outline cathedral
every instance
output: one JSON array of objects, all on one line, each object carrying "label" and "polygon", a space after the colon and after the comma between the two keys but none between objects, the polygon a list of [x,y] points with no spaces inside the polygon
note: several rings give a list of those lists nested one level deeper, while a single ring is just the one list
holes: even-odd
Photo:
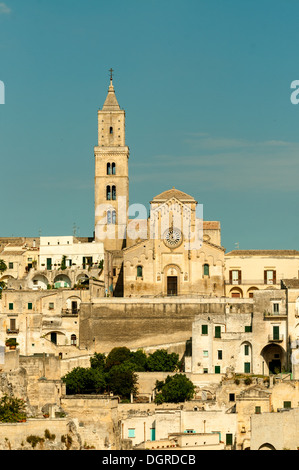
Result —
[{"label": "cathedral", "polygon": [[129,202],[129,151],[125,137],[125,111],[119,107],[111,75],[108,94],[102,108],[98,112],[98,145],[94,148],[95,160],[95,242],[103,242],[107,258],[107,275],[109,279],[110,290],[115,296],[134,297],[190,296],[194,295],[220,297],[225,295],[224,280],[224,249],[221,244],[221,236],[220,221],[203,221],[201,207],[193,197],[180,190],[173,187],[153,197],[150,203],[150,215],[147,219],[130,220],[128,216]]}]

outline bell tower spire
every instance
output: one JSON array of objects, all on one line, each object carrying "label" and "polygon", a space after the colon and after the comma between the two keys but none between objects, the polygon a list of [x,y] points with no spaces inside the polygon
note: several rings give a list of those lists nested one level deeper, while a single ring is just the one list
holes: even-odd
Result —
[{"label": "bell tower spire", "polygon": [[126,237],[127,215],[129,200],[129,182],[128,169],[129,149],[126,145],[125,140],[125,111],[120,108],[117,100],[113,83],[113,69],[110,69],[110,83],[107,96],[103,106],[98,112],[98,145],[94,148],[95,160],[95,235],[96,241],[103,241],[106,250],[115,251],[120,250],[126,246]]}]

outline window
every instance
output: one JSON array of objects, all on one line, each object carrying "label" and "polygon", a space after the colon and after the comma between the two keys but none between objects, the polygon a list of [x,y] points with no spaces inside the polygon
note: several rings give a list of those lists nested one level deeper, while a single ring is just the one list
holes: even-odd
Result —
[{"label": "window", "polygon": [[284,401],[283,404],[283,408],[285,408],[290,409],[291,407],[291,401]]},{"label": "window", "polygon": [[279,326],[273,326],[273,339],[275,340],[279,340],[280,336],[280,333]]},{"label": "window", "polygon": [[109,163],[107,163],[107,175],[111,175],[111,164]]},{"label": "window", "polygon": [[114,226],[116,223],[116,212],[115,210],[109,211],[111,210],[107,211],[107,224],[109,225],[113,224]]},{"label": "window", "polygon": [[72,335],[71,336],[71,345],[76,346],[77,340],[76,335],[74,334]]},{"label": "window", "polygon": [[128,437],[131,438],[135,438],[135,428],[132,428],[128,429]]},{"label": "window", "polygon": [[208,369],[206,368],[204,368],[203,371],[204,374],[207,374],[208,373]]},{"label": "window", "polygon": [[112,200],[116,200],[116,186],[112,186]]},{"label": "window", "polygon": [[220,374],[221,369],[220,366],[215,366],[215,374]]},{"label": "window", "polygon": [[13,262],[9,262],[9,269],[13,269],[14,265],[14,263]]},{"label": "window", "polygon": [[250,373],[251,371],[251,364],[249,362],[245,362],[244,365],[244,373]]},{"label": "window", "polygon": [[231,402],[235,402],[235,394],[234,393],[230,393],[229,396],[229,401]]},{"label": "window", "polygon": [[218,360],[222,360],[222,350],[218,350]]},{"label": "window", "polygon": [[15,331],[16,329],[16,320],[14,319],[10,319],[10,329],[11,331]]},{"label": "window", "polygon": [[137,276],[138,278],[142,278],[143,276],[143,270],[142,266],[137,266]]},{"label": "window", "polygon": [[245,333],[252,332],[252,327],[250,326],[245,326]]},{"label": "window", "polygon": [[28,303],[28,310],[32,310],[33,308],[33,304],[32,303]]},{"label": "window", "polygon": [[201,333],[203,335],[207,335],[208,333],[208,325],[202,325],[201,330],[202,330]]},{"label": "window", "polygon": [[203,268],[203,272],[204,276],[209,276],[209,264],[204,264]]},{"label": "window", "polygon": [[249,345],[244,345],[244,355],[247,356],[249,355]]},{"label": "window", "polygon": [[13,303],[9,303],[9,310],[14,310],[14,304]]},{"label": "window", "polygon": [[226,445],[228,445],[228,446],[233,444],[233,435],[231,434],[226,434]]},{"label": "window", "polygon": [[215,338],[221,338],[221,326],[215,326]]},{"label": "window", "polygon": [[204,350],[203,353],[203,357],[208,357],[209,355],[208,351],[206,350]]},{"label": "window", "polygon": [[261,407],[260,406],[256,406],[255,409],[255,414],[261,414]]},{"label": "window", "polygon": [[112,163],[112,175],[116,175],[116,164],[114,163]]},{"label": "window", "polygon": [[274,270],[265,270],[264,273],[264,284],[272,285],[270,284],[276,284],[276,271]]},{"label": "window", "polygon": [[273,302],[273,313],[275,313],[279,314],[279,303],[275,302],[274,304]]},{"label": "window", "polygon": [[113,277],[117,276],[116,275],[116,268],[113,268]]},{"label": "window", "polygon": [[51,302],[49,304],[49,310],[53,310],[54,308],[54,304],[55,303]]},{"label": "window", "polygon": [[111,187],[109,186],[107,186],[106,191],[106,200],[111,200]]},{"label": "window", "polygon": [[109,132],[111,136],[113,133],[113,127],[110,127]]},{"label": "window", "polygon": [[241,270],[232,270],[228,272],[230,273],[229,274],[230,284],[241,284]]}]

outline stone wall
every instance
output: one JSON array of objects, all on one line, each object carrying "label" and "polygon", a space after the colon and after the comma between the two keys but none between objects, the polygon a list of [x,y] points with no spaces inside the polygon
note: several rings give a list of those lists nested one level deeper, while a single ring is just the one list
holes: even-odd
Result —
[{"label": "stone wall", "polygon": [[[23,423],[8,423],[0,424],[0,450],[66,450],[66,446],[63,441],[65,436],[70,436],[72,441],[72,450],[76,450],[80,449],[77,433],[73,431],[74,427],[69,419],[57,419],[53,420],[49,419],[30,419]],[[37,443],[36,447],[32,447],[31,443],[27,442],[28,436],[33,436],[44,440],[41,442]],[[52,436],[51,440],[46,438],[45,431],[49,431]]]},{"label": "stone wall", "polygon": [[65,396],[61,398],[61,407],[73,420],[77,425],[78,432],[80,435],[83,446],[93,447],[97,450],[120,450],[120,428],[118,420],[118,397],[112,397],[93,395]]},{"label": "stone wall", "polygon": [[225,313],[228,303],[242,313],[250,312],[252,308],[250,301],[244,301],[240,299],[211,298],[205,299],[201,298],[187,299],[178,298],[158,299],[114,299],[101,299],[92,303],[81,303],[79,332],[81,350],[85,348],[92,352],[109,352],[113,347],[126,346],[132,349],[153,347],[160,348],[167,345],[167,349],[173,345],[180,345],[181,356],[185,351],[186,343],[192,336],[192,323],[197,315],[208,313],[215,315]]}]

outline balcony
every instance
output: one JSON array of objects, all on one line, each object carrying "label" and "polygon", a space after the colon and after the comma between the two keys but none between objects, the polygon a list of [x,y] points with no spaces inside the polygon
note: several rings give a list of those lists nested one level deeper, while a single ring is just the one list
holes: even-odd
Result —
[{"label": "balcony", "polygon": [[280,285],[280,281],[279,280],[273,281],[269,281],[265,283],[264,279],[260,279],[249,279],[233,280],[225,280],[225,284],[233,286],[234,285],[252,285],[271,286],[275,286]]},{"label": "balcony", "polygon": [[62,309],[61,313],[63,317],[64,316],[78,316],[78,315],[80,311],[80,309],[69,309],[65,308],[67,309]]},{"label": "balcony", "polygon": [[275,335],[271,334],[273,335],[268,335],[268,342],[283,342],[284,338],[284,335],[280,335],[280,334]]},{"label": "balcony", "polygon": [[12,334],[10,335],[15,335],[19,334],[19,329],[6,329],[6,333],[9,335]]},{"label": "balcony", "polygon": [[264,314],[264,319],[266,319],[268,318],[273,320],[273,318],[284,319],[288,318],[287,317],[287,313],[285,312],[271,312],[265,311]]}]

